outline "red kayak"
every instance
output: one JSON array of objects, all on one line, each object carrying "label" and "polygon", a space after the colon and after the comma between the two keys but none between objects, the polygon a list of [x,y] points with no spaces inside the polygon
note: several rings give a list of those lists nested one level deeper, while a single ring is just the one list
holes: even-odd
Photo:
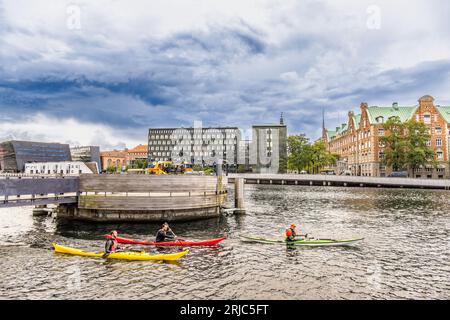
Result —
[{"label": "red kayak", "polygon": [[[178,240],[170,242],[164,242],[144,241],[136,240],[119,237],[117,237],[117,242],[121,244],[144,245],[170,246],[212,246],[217,244],[226,239],[226,237],[223,237],[215,239],[197,241],[187,240]],[[110,235],[106,235],[105,238],[110,238]]]}]

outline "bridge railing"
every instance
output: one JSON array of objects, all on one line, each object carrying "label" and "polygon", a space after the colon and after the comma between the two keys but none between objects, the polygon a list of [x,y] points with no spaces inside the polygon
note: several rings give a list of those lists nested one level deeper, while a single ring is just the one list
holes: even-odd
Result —
[{"label": "bridge railing", "polygon": [[79,177],[73,176],[39,176],[17,175],[3,175],[0,178],[0,207],[4,207],[22,205],[27,205],[53,203],[61,203],[76,202],[79,186]]}]

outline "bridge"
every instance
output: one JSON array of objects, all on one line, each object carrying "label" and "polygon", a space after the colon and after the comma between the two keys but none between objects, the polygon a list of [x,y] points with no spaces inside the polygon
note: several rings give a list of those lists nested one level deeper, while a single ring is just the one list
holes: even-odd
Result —
[{"label": "bridge", "polygon": [[79,188],[79,176],[47,176],[17,175],[0,175],[0,208],[23,206],[28,206],[52,204],[60,204],[77,203]]},{"label": "bridge", "polygon": [[228,181],[231,182],[238,178],[242,178],[246,184],[261,184],[284,185],[297,185],[320,186],[364,187],[387,188],[400,188],[423,189],[435,189],[450,190],[450,179],[438,179],[393,178],[383,177],[342,176],[326,175],[313,175],[291,174],[228,174]]}]

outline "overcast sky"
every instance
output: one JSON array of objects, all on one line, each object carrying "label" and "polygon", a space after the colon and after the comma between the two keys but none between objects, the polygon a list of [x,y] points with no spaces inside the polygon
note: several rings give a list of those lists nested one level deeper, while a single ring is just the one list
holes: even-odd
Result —
[{"label": "overcast sky", "polygon": [[279,122],[280,112],[284,112],[289,134],[304,132],[314,140],[321,135],[321,109],[325,109],[327,125],[332,128],[346,120],[348,110],[358,110],[361,102],[384,106],[396,101],[401,105],[415,105],[420,97],[426,94],[434,95],[437,104],[450,105],[450,2],[445,0],[390,1],[340,0],[319,1],[263,0],[235,0],[94,1],[0,0],[0,141],[10,138],[100,145],[102,149],[128,147],[147,142],[148,127],[165,127],[192,126],[194,121],[202,121],[204,126],[237,126],[245,130],[253,124]]}]

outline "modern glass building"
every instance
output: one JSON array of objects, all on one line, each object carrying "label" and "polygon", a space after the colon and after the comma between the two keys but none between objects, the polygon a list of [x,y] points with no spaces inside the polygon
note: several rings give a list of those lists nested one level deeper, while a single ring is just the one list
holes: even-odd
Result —
[{"label": "modern glass building", "polygon": [[172,161],[175,163],[182,163],[206,165],[212,165],[220,159],[231,165],[238,164],[238,151],[241,138],[240,130],[236,127],[215,127],[213,128],[161,128],[149,129],[148,142],[148,148],[149,162],[160,161]]},{"label": "modern glass building", "polygon": [[13,140],[0,143],[0,171],[5,172],[23,172],[25,168],[25,163],[36,162],[51,162],[72,161],[72,160],[69,144],[49,143]]}]

